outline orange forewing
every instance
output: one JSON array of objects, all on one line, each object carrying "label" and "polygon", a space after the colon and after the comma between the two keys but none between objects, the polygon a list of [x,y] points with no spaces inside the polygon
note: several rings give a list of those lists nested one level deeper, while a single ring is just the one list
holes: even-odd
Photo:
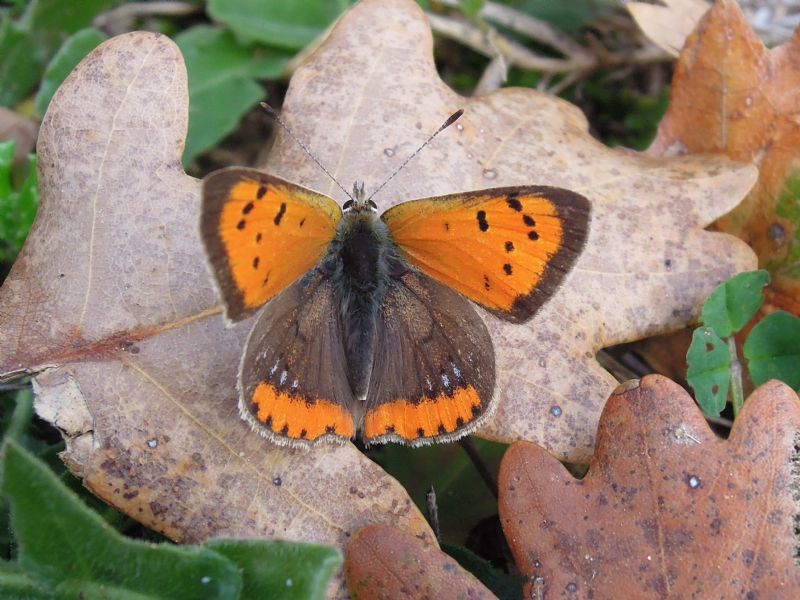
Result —
[{"label": "orange forewing", "polygon": [[251,169],[231,168],[215,172],[204,179],[201,230],[215,278],[225,301],[228,319],[238,320],[251,313],[307,272],[320,260],[334,236],[341,213],[339,206],[330,198],[284,180]]},{"label": "orange forewing", "polygon": [[582,251],[588,234],[590,203],[584,196],[564,189],[535,186],[486,190],[407,202],[389,209],[382,217],[406,260],[430,276],[505,319],[515,322],[525,322],[550,297]]}]

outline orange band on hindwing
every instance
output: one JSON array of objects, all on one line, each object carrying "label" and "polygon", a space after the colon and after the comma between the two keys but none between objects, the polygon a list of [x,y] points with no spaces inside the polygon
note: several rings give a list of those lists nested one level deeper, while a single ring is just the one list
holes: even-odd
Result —
[{"label": "orange band on hindwing", "polygon": [[476,390],[471,386],[455,390],[452,396],[443,395],[430,399],[425,398],[415,403],[404,399],[380,405],[369,411],[365,416],[363,433],[366,440],[370,440],[384,436],[396,436],[408,442],[412,442],[424,438],[434,438],[446,435],[458,430],[462,430],[482,414],[481,401]]},{"label": "orange band on hindwing", "polygon": [[326,434],[349,438],[354,434],[353,416],[341,407],[325,400],[316,400],[308,403],[299,396],[277,391],[272,385],[261,382],[252,395],[253,414],[264,427],[285,438],[312,441]]}]

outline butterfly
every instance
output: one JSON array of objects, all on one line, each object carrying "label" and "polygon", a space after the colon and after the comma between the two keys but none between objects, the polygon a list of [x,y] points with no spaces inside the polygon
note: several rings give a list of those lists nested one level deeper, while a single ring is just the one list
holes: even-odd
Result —
[{"label": "butterfly", "polygon": [[[213,277],[222,296],[228,321],[238,321],[260,311],[245,344],[238,375],[239,413],[255,430],[276,444],[305,447],[326,441],[348,441],[359,431],[365,444],[393,441],[414,446],[455,440],[475,430],[492,412],[496,378],[494,349],[487,327],[471,302],[512,323],[525,323],[548,300],[572,268],[584,248],[589,229],[590,203],[584,196],[565,189],[541,186],[502,187],[403,202],[378,215],[377,206],[357,183],[341,208],[332,198],[277,177],[252,169],[232,167],[213,172],[203,180],[200,231]],[[421,148],[461,115],[458,110]]]}]

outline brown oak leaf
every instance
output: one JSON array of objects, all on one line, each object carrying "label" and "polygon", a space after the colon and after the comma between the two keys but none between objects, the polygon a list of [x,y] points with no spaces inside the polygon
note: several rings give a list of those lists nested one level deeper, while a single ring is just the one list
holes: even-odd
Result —
[{"label": "brown oak leaf", "polygon": [[609,399],[600,421],[596,451],[584,480],[576,480],[546,451],[530,443],[517,443],[509,449],[500,468],[500,518],[518,567],[529,580],[528,588],[539,585],[546,597],[607,598],[800,598],[800,569],[797,556],[800,485],[800,399],[788,386],[776,381],[766,383],[747,399],[727,442],[714,436],[691,397],[678,385],[661,376],[649,376],[620,387]]},{"label": "brown oak leaf", "polygon": [[758,182],[739,206],[714,223],[715,229],[733,234],[749,243],[759,256],[760,266],[769,270],[773,276],[772,286],[767,293],[769,304],[800,316],[800,211],[797,207],[800,160],[800,130],[797,125],[800,103],[800,34],[797,30],[785,44],[768,50],[749,26],[735,0],[718,0],[687,40],[676,65],[668,110],[659,126],[658,136],[647,153],[658,156],[680,154],[722,153],[733,159],[756,164],[760,171]]},{"label": "brown oak leaf", "polygon": [[356,532],[347,544],[344,568],[346,581],[352,597],[357,599],[394,598],[462,598],[466,600],[492,599],[497,597],[472,575],[464,569],[452,558],[434,546],[407,533],[386,525],[370,525]]}]

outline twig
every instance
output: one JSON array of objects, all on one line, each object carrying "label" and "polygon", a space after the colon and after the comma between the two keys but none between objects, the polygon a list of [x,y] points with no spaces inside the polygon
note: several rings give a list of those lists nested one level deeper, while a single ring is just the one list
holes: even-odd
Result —
[{"label": "twig", "polygon": [[143,16],[161,15],[174,16],[185,16],[202,10],[202,6],[196,3],[179,1],[156,1],[152,2],[133,2],[120,5],[95,17],[93,25],[99,28],[106,28],[117,22],[127,23],[136,18]]},{"label": "twig", "polygon": [[428,516],[428,520],[435,535],[437,541],[440,542],[441,538],[440,525],[438,513],[438,505],[434,487],[432,484],[426,495],[426,505]]},{"label": "twig", "polygon": [[477,450],[471,438],[467,436],[458,441],[469,457],[476,469],[495,498],[498,498],[498,486],[497,481],[494,475],[489,469],[483,460],[483,458]]},{"label": "twig", "polygon": [[504,55],[498,53],[490,62],[485,69],[472,94],[476,96],[484,95],[499,89],[506,80],[508,69]]},{"label": "twig", "polygon": [[726,339],[730,355],[730,380],[732,407],[735,420],[743,406],[744,399],[742,381],[742,367],[738,357],[735,336],[732,335]]},{"label": "twig", "polygon": [[[555,93],[569,87],[590,72],[599,68],[633,64],[642,65],[673,60],[668,54],[648,41],[630,50],[608,52],[597,40],[587,49],[545,23],[505,6],[488,2],[480,14],[483,20],[479,23],[470,22],[460,18],[428,13],[430,25],[436,33],[465,45],[495,61],[501,55],[507,68],[512,66],[549,75],[566,74],[548,91]],[[535,52],[524,45],[503,35],[485,22],[491,21],[524,35],[535,42],[545,45],[562,54],[561,58],[545,56]],[[483,76],[496,79],[496,65],[491,64]],[[440,0],[442,4],[453,6],[458,4],[456,0]],[[482,81],[479,89],[481,93],[489,86]]]}]

